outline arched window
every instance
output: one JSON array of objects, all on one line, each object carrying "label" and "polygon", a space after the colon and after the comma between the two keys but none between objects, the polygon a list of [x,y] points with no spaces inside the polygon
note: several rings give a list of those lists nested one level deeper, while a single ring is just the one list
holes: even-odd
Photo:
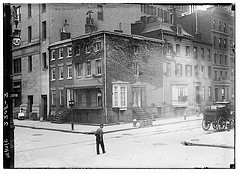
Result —
[{"label": "arched window", "polygon": [[217,21],[213,20],[213,29],[216,29],[216,22]]},{"label": "arched window", "polygon": [[223,27],[225,27],[223,29],[225,34],[226,32],[226,24],[225,22]]},{"label": "arched window", "polygon": [[219,23],[219,31],[221,31],[221,25],[222,25],[220,21]]}]

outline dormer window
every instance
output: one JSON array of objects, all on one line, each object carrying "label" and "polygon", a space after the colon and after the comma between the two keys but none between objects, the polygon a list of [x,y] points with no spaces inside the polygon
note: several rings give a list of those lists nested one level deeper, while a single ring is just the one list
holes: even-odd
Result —
[{"label": "dormer window", "polygon": [[177,26],[177,35],[182,35],[182,27]]}]

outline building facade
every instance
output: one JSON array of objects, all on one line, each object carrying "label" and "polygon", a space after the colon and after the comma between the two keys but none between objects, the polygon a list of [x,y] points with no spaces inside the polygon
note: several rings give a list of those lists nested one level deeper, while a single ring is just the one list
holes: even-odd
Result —
[{"label": "building facade", "polygon": [[[55,70],[49,72],[56,72],[56,76],[50,73],[50,77],[55,77],[50,84],[50,102],[53,110],[52,115],[61,104],[63,109],[68,107],[68,100],[74,100],[73,113],[74,122],[85,123],[96,123],[125,122],[132,121],[134,118],[139,119],[145,119],[152,116],[150,105],[154,103],[155,107],[161,103],[161,97],[154,97],[162,95],[162,47],[163,41],[158,39],[154,39],[138,36],[129,35],[117,32],[100,31],[80,36],[72,39],[72,73],[71,79],[66,78],[68,71],[64,71],[65,75],[61,75],[60,68],[68,65],[67,62],[71,60],[63,55],[61,62],[57,59],[50,61],[51,67]],[[50,45],[50,53],[58,48],[67,47],[67,42],[57,42]],[[62,118],[65,122],[71,121],[71,117],[69,114]],[[61,93],[61,89],[66,92]],[[58,77],[63,76],[63,79]],[[63,94],[62,99],[61,94]]]},{"label": "building facade", "polygon": [[184,26],[187,31],[192,34],[200,34],[200,40],[208,42],[212,44],[212,54],[213,76],[214,80],[213,87],[213,97],[214,101],[223,100],[232,100],[232,95],[234,91],[231,86],[234,86],[233,81],[231,81],[231,59],[232,55],[230,52],[230,44],[232,40],[229,36],[231,31],[232,11],[224,7],[217,6],[209,8],[205,11],[197,11],[193,14],[177,18],[177,22]]}]

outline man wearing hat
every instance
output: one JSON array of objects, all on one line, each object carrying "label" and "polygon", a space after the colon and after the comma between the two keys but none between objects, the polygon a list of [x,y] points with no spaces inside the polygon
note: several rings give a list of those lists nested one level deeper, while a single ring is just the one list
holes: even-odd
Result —
[{"label": "man wearing hat", "polygon": [[103,129],[103,124],[100,124],[100,127],[96,130],[95,134],[96,138],[97,154],[98,156],[100,154],[99,149],[99,143],[101,146],[103,154],[104,152],[105,154],[105,149],[103,139],[103,132],[102,127]]}]

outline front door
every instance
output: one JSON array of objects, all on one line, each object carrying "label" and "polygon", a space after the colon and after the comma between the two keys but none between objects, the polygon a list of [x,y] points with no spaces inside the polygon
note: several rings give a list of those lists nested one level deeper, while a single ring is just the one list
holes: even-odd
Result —
[{"label": "front door", "polygon": [[133,107],[144,107],[144,106],[146,102],[145,96],[146,90],[146,88],[140,87],[139,88],[135,87],[133,89],[133,95],[132,93],[133,97]]}]

